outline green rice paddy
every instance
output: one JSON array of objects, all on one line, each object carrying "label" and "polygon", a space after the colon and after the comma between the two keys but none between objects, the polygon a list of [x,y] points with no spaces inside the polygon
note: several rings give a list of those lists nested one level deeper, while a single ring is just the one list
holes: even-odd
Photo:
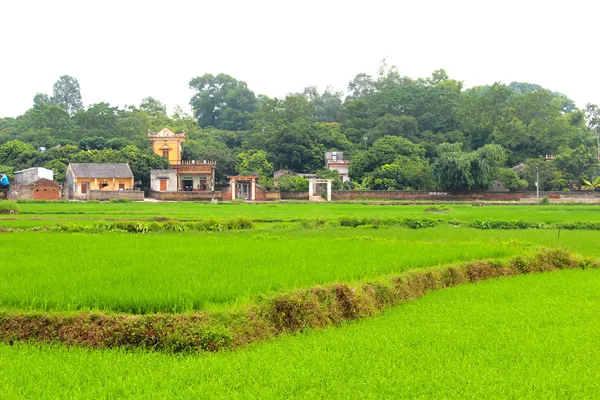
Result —
[{"label": "green rice paddy", "polygon": [[596,398],[600,388],[600,295],[600,270],[565,271],[496,280],[434,292],[414,303],[393,309],[380,318],[351,323],[346,326],[292,336],[233,352],[197,355],[172,355],[145,352],[95,351],[71,348],[28,345],[0,346],[0,397],[11,398],[170,398],[424,398],[529,398],[542,399],[565,398]]},{"label": "green rice paddy", "polygon": [[[439,219],[449,221],[525,221],[543,223],[600,222],[600,206],[489,206],[451,205],[448,213],[427,213],[424,205],[308,204],[257,204],[139,203],[113,204],[23,203],[20,214],[0,217],[0,228],[24,228],[28,231],[0,232],[3,254],[0,264],[0,316],[18,312],[71,313],[90,310],[111,313],[188,313],[200,310],[223,310],[245,306],[275,292],[286,292],[322,284],[360,282],[418,269],[473,260],[509,258],[540,247],[561,248],[600,259],[600,231],[539,229],[505,230],[480,230],[446,224],[424,229],[363,226],[352,229],[329,223],[322,227],[305,225],[302,220],[336,220],[341,217]],[[383,316],[316,331],[307,331],[235,350],[215,353],[172,354],[149,351],[96,350],[29,343],[0,344],[0,399],[9,398],[501,398],[596,398],[600,388],[600,270],[585,269],[505,278],[431,292],[417,301],[390,309]],[[110,220],[152,221],[158,219],[190,220],[235,218],[242,216],[258,221],[254,229],[228,232],[88,233],[35,232],[32,228],[66,223],[87,225]]]}]

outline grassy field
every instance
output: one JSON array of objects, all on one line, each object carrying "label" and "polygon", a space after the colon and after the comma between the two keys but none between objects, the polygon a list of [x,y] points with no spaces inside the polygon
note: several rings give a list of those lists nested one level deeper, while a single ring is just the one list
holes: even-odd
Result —
[{"label": "grassy field", "polygon": [[344,327],[292,336],[233,352],[199,355],[171,355],[145,352],[93,351],[72,348],[25,345],[0,345],[0,397],[9,398],[341,398],[596,398],[600,388],[600,320],[596,317],[600,311],[600,270],[574,270],[496,280],[434,292],[414,303],[391,310],[380,318],[348,324]]},{"label": "grassy field", "polygon": [[505,220],[524,220],[548,223],[557,222],[600,221],[600,206],[544,206],[530,205],[474,207],[468,204],[451,205],[451,212],[441,214],[424,212],[426,205],[382,205],[325,203],[313,204],[220,204],[216,205],[200,203],[152,203],[146,202],[121,204],[105,203],[27,203],[19,204],[20,214],[0,219],[0,227],[13,219],[31,219],[41,221],[54,220],[58,221],[79,219],[88,220],[98,220],[110,218],[127,219],[151,219],[157,217],[180,219],[232,218],[244,216],[257,220],[289,220],[322,218],[335,219],[344,216],[365,217],[428,218],[438,218],[451,220],[470,221],[478,219]]},{"label": "grassy field", "polygon": [[443,227],[434,239],[424,232],[407,229],[369,230],[352,229],[292,230],[261,232],[246,231],[242,232],[132,235],[128,234],[63,234],[43,232],[23,232],[7,234],[3,238],[3,246],[10,250],[10,257],[5,257],[0,278],[0,307],[26,310],[65,311],[88,309],[134,313],[191,311],[217,305],[247,302],[254,295],[333,282],[350,282],[419,268],[470,260],[507,257],[518,254],[524,248],[508,237],[504,240],[479,240],[470,229],[467,235],[458,234],[455,228]]},{"label": "grassy field", "polygon": [[[594,398],[600,386],[599,350],[600,270],[575,270],[500,279],[433,292],[418,301],[389,310],[381,317],[262,342],[235,351],[206,354],[176,354],[147,351],[96,350],[30,344],[0,345],[0,398],[382,398]],[[85,310],[134,314],[177,313],[205,310],[217,313],[258,302],[261,296],[324,284],[365,282],[407,271],[474,260],[508,258],[531,252],[538,246],[564,249],[600,259],[600,231],[553,229],[481,230],[444,224],[432,228],[410,229],[401,226],[344,228],[337,223],[340,217],[438,219],[449,221],[527,221],[541,223],[600,222],[600,206],[489,206],[451,205],[449,213],[428,213],[424,205],[403,206],[350,204],[251,204],[145,203],[113,204],[23,203],[20,215],[0,217],[0,228],[30,228],[66,224],[86,225],[113,220],[150,221],[157,219],[197,220],[248,217],[258,222],[253,229],[226,232],[80,233],[49,231],[1,232],[3,256],[0,268],[0,309],[3,319],[11,313],[30,312],[74,314]],[[325,227],[303,224],[303,220],[328,220]]]}]

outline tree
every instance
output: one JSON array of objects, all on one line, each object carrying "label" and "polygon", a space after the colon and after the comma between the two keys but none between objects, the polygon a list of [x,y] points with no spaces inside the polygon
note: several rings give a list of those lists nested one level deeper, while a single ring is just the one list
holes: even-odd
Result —
[{"label": "tree", "polygon": [[44,93],[38,93],[34,96],[33,103],[33,109],[39,109],[44,105],[52,105],[52,101],[48,95]]},{"label": "tree", "polygon": [[65,180],[65,176],[68,165],[65,163],[57,159],[47,162],[44,166],[44,168],[51,169],[54,173],[54,179],[58,182],[64,182]]},{"label": "tree", "polygon": [[378,190],[423,190],[433,188],[433,183],[429,163],[424,159],[412,158],[400,155],[393,163],[383,165],[367,175],[363,180],[363,184],[371,189]]},{"label": "tree", "polygon": [[594,151],[582,145],[574,149],[567,149],[553,160],[553,163],[557,170],[563,174],[568,183],[575,185],[580,185],[581,182],[588,177],[598,175],[600,168],[600,162]]},{"label": "tree", "polygon": [[246,175],[257,174],[262,177],[270,177],[273,173],[273,164],[267,160],[267,153],[261,150],[255,151],[249,151],[238,154],[237,159],[236,171],[241,175]]},{"label": "tree", "polygon": [[64,106],[69,115],[73,115],[78,111],[83,109],[83,106],[79,83],[76,78],[66,75],[62,75],[56,82],[53,87],[53,91],[52,102],[55,104]]},{"label": "tree", "polygon": [[520,178],[517,173],[513,170],[508,168],[499,168],[496,178],[497,179],[502,182],[507,189],[512,191],[521,190],[525,190],[528,186],[528,182],[525,180]]},{"label": "tree", "polygon": [[493,180],[498,176],[500,168],[504,166],[507,158],[504,150],[501,146],[495,145],[487,145],[475,151],[469,152],[463,152],[461,143],[450,144],[445,143],[438,146],[437,150],[439,155],[433,165],[433,173],[439,187],[444,190],[455,190],[459,191],[474,190],[485,190],[489,189]]},{"label": "tree", "polygon": [[145,97],[140,105],[140,110],[145,111],[150,117],[167,116],[167,107],[162,103],[158,100],[152,97]]},{"label": "tree", "polygon": [[297,191],[301,192],[305,192],[309,190],[309,180],[298,175],[292,174],[285,174],[277,179],[277,185],[280,191],[284,192]]},{"label": "tree", "polygon": [[363,178],[365,174],[369,173],[384,165],[393,163],[400,156],[404,156],[410,159],[420,160],[424,160],[425,150],[422,146],[413,143],[408,140],[401,137],[391,136],[384,136],[376,141],[368,151],[361,154],[357,154],[350,165],[349,172],[350,177],[354,180],[359,181]]},{"label": "tree", "polygon": [[343,92],[336,92],[329,85],[321,95],[315,86],[310,86],[305,88],[302,94],[313,106],[313,117],[320,122],[338,122],[340,118],[340,114],[342,102],[341,97],[342,99]]},{"label": "tree", "polygon": [[584,185],[582,185],[582,189],[587,190],[595,190],[600,188],[600,176],[596,177],[593,181],[586,180],[588,179],[583,179]]},{"label": "tree", "polygon": [[272,99],[262,106],[260,111],[256,114],[253,131],[244,143],[244,148],[259,148],[265,150],[273,162],[275,169],[287,169],[302,172],[315,170],[323,166],[324,162],[325,145],[319,142],[322,127],[312,117],[313,107],[304,97],[296,96],[287,96],[284,100]]},{"label": "tree", "polygon": [[258,104],[254,92],[250,91],[245,82],[239,81],[228,75],[221,73],[216,76],[209,74],[193,78],[189,83],[190,88],[196,91],[190,102],[199,125],[203,127],[213,126],[219,129],[232,130],[248,130],[250,127],[251,115],[257,111]]},{"label": "tree", "polygon": [[36,152],[32,146],[24,143],[18,140],[12,140],[7,142],[0,146],[0,164],[4,165],[13,166],[17,166],[25,162]]},{"label": "tree", "polygon": [[380,138],[386,136],[400,136],[414,142],[419,132],[417,120],[413,116],[404,115],[396,116],[388,114],[378,118],[374,127],[367,132],[367,143],[371,144]]},{"label": "tree", "polygon": [[341,190],[343,185],[342,182],[339,171],[335,169],[329,169],[326,167],[316,171],[315,173],[318,179],[332,179],[332,190]]}]

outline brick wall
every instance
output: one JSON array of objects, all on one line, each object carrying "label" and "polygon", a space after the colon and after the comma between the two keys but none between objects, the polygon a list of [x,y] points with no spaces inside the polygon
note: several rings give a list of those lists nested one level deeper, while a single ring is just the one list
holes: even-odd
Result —
[{"label": "brick wall", "polygon": [[33,184],[33,198],[36,199],[53,200],[57,200],[61,198],[61,185],[57,182],[45,179],[41,179]]},{"label": "brick wall", "polygon": [[213,199],[221,200],[221,192],[170,192],[150,191],[150,196],[151,198],[163,201],[210,201]]},{"label": "brick wall", "polygon": [[34,193],[33,189],[34,189],[33,185],[19,185],[13,184],[9,186],[8,199],[14,200],[23,199],[34,199],[33,193]]},{"label": "brick wall", "polygon": [[116,191],[94,190],[90,190],[88,193],[88,200],[109,200],[114,198],[123,199],[130,199],[134,201],[144,201],[144,191]]},{"label": "brick wall", "polygon": [[280,194],[280,198],[282,199],[297,200],[308,200],[309,198],[309,192],[281,192]]},{"label": "brick wall", "polygon": [[[404,200],[409,201],[413,200],[432,201],[474,201],[478,200],[493,201],[508,201],[531,200],[536,199],[537,195],[536,191],[520,192],[454,192],[432,191],[332,191],[332,200]],[[561,199],[575,201],[600,201],[600,192],[588,191],[554,192],[545,192],[539,191],[539,199],[547,196],[553,199]],[[287,194],[282,194],[282,199],[287,198]]]},{"label": "brick wall", "polygon": [[278,192],[268,192],[266,191],[261,187],[257,185],[256,187],[255,200],[258,201],[276,201],[280,200],[280,193]]},{"label": "brick wall", "polygon": [[524,197],[524,193],[500,192],[454,192],[432,191],[332,191],[332,200],[400,200],[447,201],[474,201],[478,200],[499,201],[518,201]]}]

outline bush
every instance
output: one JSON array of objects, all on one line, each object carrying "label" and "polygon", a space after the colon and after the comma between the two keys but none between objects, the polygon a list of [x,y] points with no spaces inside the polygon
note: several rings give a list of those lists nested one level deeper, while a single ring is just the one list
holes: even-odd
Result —
[{"label": "bush", "polygon": [[0,214],[18,214],[19,212],[19,208],[18,206],[15,202],[7,200],[5,201],[0,201]]},{"label": "bush", "polygon": [[444,204],[440,205],[429,206],[424,209],[424,212],[434,212],[443,213],[451,211],[452,209],[448,206]]},{"label": "bush", "polygon": [[541,205],[549,205],[550,203],[549,197],[547,196],[546,196],[541,200],[540,200],[538,204]]},{"label": "bush", "polygon": [[131,199],[127,198],[112,198],[108,201],[111,203],[131,203],[132,201]]},{"label": "bush", "polygon": [[302,177],[297,175],[287,174],[280,177],[277,181],[279,190],[283,192],[296,191],[300,192],[304,192],[308,191],[309,182],[308,179]]}]

